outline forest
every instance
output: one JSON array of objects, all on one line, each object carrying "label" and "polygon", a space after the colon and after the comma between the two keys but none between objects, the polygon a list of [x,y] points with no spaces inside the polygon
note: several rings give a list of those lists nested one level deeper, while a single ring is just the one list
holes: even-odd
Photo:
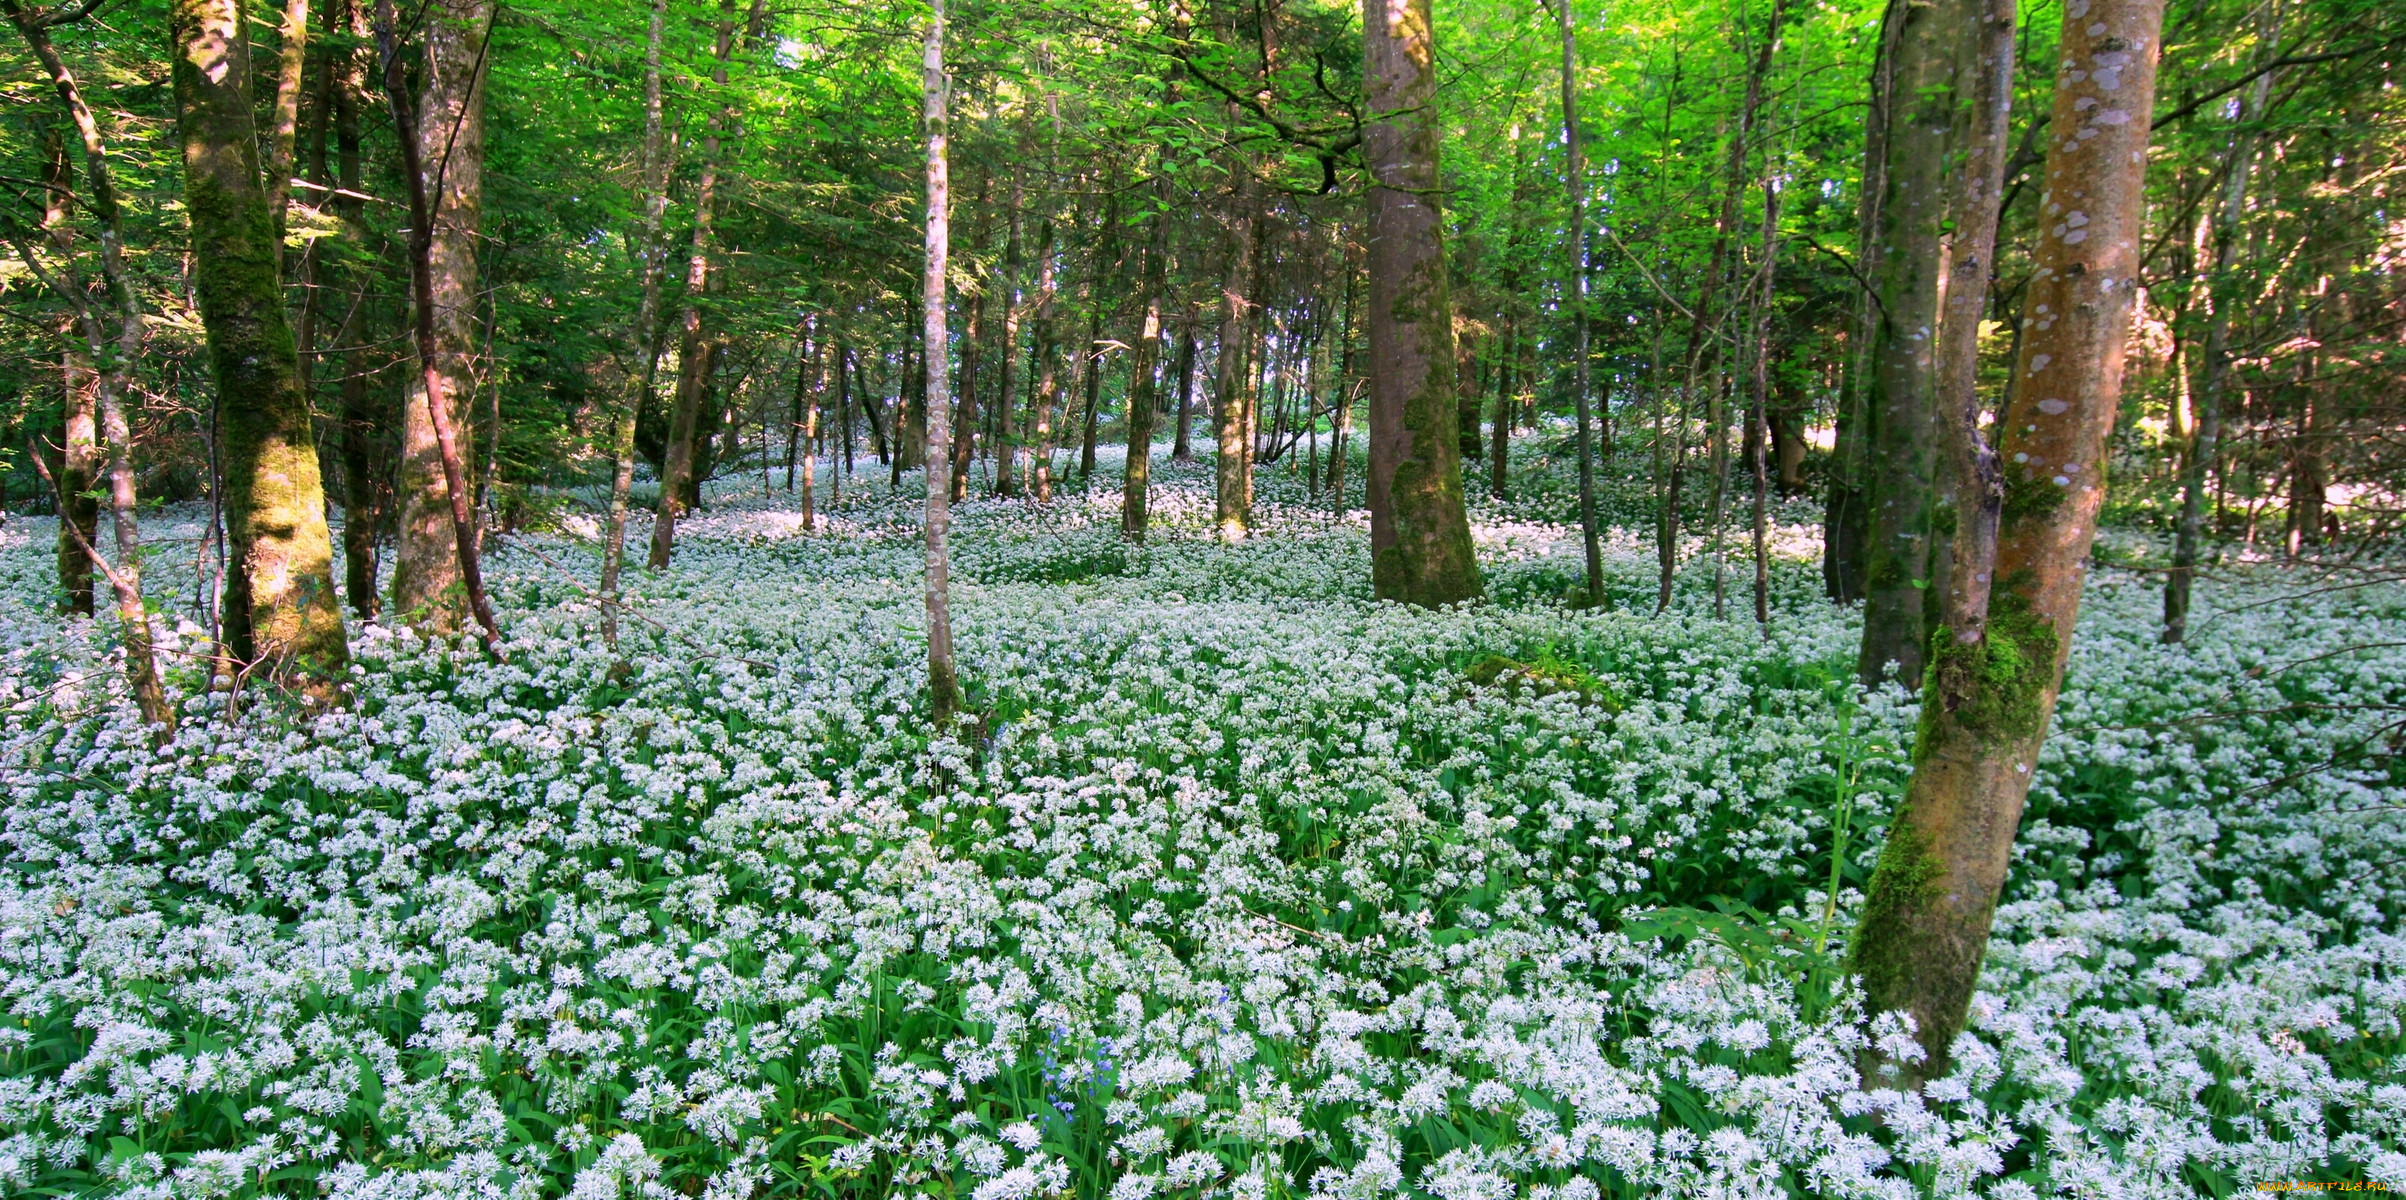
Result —
[{"label": "forest", "polygon": [[4,0],[0,8],[0,1196],[348,1200],[1037,1200],[2177,1197],[2406,1187],[2406,211],[2406,6],[2357,0]]}]

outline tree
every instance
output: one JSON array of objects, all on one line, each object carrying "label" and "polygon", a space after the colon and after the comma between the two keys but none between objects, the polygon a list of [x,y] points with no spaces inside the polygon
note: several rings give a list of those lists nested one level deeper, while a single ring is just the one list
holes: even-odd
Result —
[{"label": "tree", "polygon": [[616,643],[620,577],[625,557],[625,538],[635,454],[636,428],[644,402],[653,395],[658,363],[658,318],[665,249],[661,239],[666,206],[669,163],[662,121],[661,52],[667,0],[653,0],[647,29],[643,80],[644,128],[638,180],[641,220],[632,240],[637,259],[639,302],[628,345],[629,357],[641,367],[628,373],[637,382],[616,420],[612,441],[613,477],[607,512],[599,587],[603,633],[607,642]]},{"label": "tree", "polygon": [[[2105,487],[2105,450],[2120,400],[2130,305],[2140,271],[2146,158],[2163,10],[2161,0],[2094,0],[2066,8],[2040,207],[2041,225],[2012,402],[2000,417],[2001,445],[1985,446],[1965,352],[1943,372],[1957,554],[1925,693],[1911,779],[1876,868],[1852,953],[1872,1009],[1910,1012],[1927,1060],[1904,1071],[1909,1079],[1940,1074],[1971,1000],[2040,747],[2058,696]],[[1983,88],[1999,107],[2010,76],[2011,8],[1989,0],[1963,15],[1979,22]],[[1963,272],[1987,257],[1985,238],[1958,230],[1953,270]],[[1974,151],[1965,170],[1989,169]]]},{"label": "tree", "polygon": [[932,720],[941,730],[962,707],[949,619],[948,548],[950,482],[948,469],[952,441],[947,289],[949,192],[947,103],[949,83],[945,68],[945,0],[931,0],[931,18],[924,35],[921,79],[926,153],[925,251],[922,287],[924,406],[927,433],[925,538],[929,700]]},{"label": "tree", "polygon": [[1371,425],[1368,503],[1372,516],[1372,578],[1378,597],[1431,607],[1475,598],[1484,593],[1467,523],[1457,435],[1452,318],[1440,212],[1439,127],[1435,111],[1435,45],[1429,0],[1364,0],[1366,119],[1361,149],[1370,174],[1368,244]]},{"label": "tree", "polygon": [[[1570,0],[1556,0],[1562,58],[1561,77],[1569,245],[1568,276],[1574,329],[1572,374],[1577,428],[1579,510],[1584,556],[1586,601],[1592,606],[1604,601],[1600,541],[1595,496],[1590,334],[1584,204],[1587,184],[1577,106],[1577,66],[1575,28]],[[1508,418],[1497,420],[1493,485],[1497,496],[1503,495]],[[1504,414],[1504,404],[1499,400],[1498,415]]]},{"label": "tree", "polygon": [[[48,269],[31,241],[10,225],[8,235],[21,260],[47,288],[69,304],[84,353],[96,373],[93,394],[117,560],[112,565],[90,538],[82,538],[84,554],[110,585],[117,608],[130,687],[145,724],[169,728],[175,720],[159,676],[148,610],[143,596],[131,430],[124,403],[146,336],[146,322],[124,259],[125,240],[118,192],[99,125],[77,79],[55,48],[47,30],[72,15],[71,10],[33,11],[17,0],[0,0],[0,12],[17,28],[66,111],[80,141],[87,189],[86,202],[96,222],[104,284],[117,322],[113,338],[66,262]],[[63,511],[69,503],[53,479],[52,486]],[[45,457],[35,454],[36,467],[47,472]]]},{"label": "tree", "polygon": [[711,240],[724,143],[734,118],[733,104],[727,93],[729,60],[734,50],[737,28],[735,0],[722,0],[714,34],[712,84],[722,103],[709,118],[702,141],[700,174],[695,191],[695,212],[679,329],[679,372],[661,479],[661,488],[647,563],[652,570],[664,569],[670,561],[677,524],[698,492],[694,461],[697,430],[718,347],[705,330],[704,302],[711,275]]},{"label": "tree", "polygon": [[[1153,416],[1158,406],[1157,369],[1161,357],[1163,292],[1169,252],[1168,243],[1169,218],[1166,204],[1156,203],[1147,221],[1151,231],[1142,255],[1140,294],[1144,309],[1139,335],[1131,360],[1126,413],[1126,463],[1124,471],[1122,534],[1133,541],[1141,542],[1147,533]],[[1157,191],[1166,191],[1166,180],[1157,183]]]},{"label": "tree", "polygon": [[412,292],[413,341],[419,369],[404,405],[401,529],[393,579],[396,607],[421,628],[437,634],[457,631],[461,603],[476,622],[488,652],[497,652],[500,634],[482,579],[480,552],[458,431],[464,396],[473,386],[474,235],[481,207],[483,41],[469,34],[491,20],[483,0],[467,0],[463,8],[428,8],[426,87],[428,120],[421,120],[408,90],[393,0],[377,0],[376,25],[387,103],[394,119],[411,222],[408,255]]},{"label": "tree", "polygon": [[1873,285],[1879,317],[1873,336],[1863,413],[1869,488],[1864,568],[1865,626],[1857,672],[1867,685],[1889,678],[1887,664],[1896,663],[1895,679],[1916,684],[1922,677],[1926,646],[1925,593],[1936,584],[1932,537],[1938,422],[1934,385],[1941,321],[1943,250],[1950,214],[1947,191],[1956,106],[1962,85],[1956,44],[1973,19],[1958,5],[1896,3],[1889,6],[1883,38],[1891,38],[1885,88],[1892,111],[1879,149],[1884,161],[1864,172],[1881,180]]},{"label": "tree", "polygon": [[[224,586],[222,643],[230,664],[239,673],[260,667],[322,701],[333,699],[349,655],[332,574],[332,548],[316,446],[294,338],[284,311],[277,229],[262,182],[243,14],[235,0],[176,0],[169,10],[176,52],[173,74],[196,286],[221,416],[226,536],[230,560]],[[289,131],[284,131],[283,171],[289,179]],[[298,68],[286,82],[298,92]]]},{"label": "tree", "polygon": [[1226,266],[1221,295],[1217,358],[1214,369],[1214,414],[1217,432],[1215,462],[1215,518],[1220,537],[1233,540],[1245,536],[1251,525],[1251,451],[1247,417],[1250,406],[1249,382],[1253,377],[1247,321],[1258,243],[1258,215],[1252,193],[1253,184],[1242,164],[1227,210],[1225,239]]},{"label": "tree", "polygon": [[2235,268],[2239,229],[2245,215],[2249,181],[2253,171],[2257,143],[2245,123],[2262,117],[2269,99],[2272,73],[2267,69],[2256,76],[2244,107],[2233,115],[2241,125],[2231,133],[2221,197],[2212,222],[2212,262],[2208,279],[2209,322],[2204,350],[2205,362],[2194,428],[2182,459],[2182,495],[2174,552],[2165,585],[2163,642],[2176,645],[2186,639],[2195,570],[2201,553],[2208,472],[2218,452],[2225,399],[2233,366],[2230,339],[2235,310],[2240,306],[2241,281]]}]

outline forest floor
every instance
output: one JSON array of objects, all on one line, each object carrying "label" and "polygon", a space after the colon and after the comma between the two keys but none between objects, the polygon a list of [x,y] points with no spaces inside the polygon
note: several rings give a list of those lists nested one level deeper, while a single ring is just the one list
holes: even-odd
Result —
[{"label": "forest floor", "polygon": [[[355,705],[302,722],[272,701],[229,720],[186,665],[187,718],[168,747],[151,750],[119,701],[111,631],[50,616],[50,524],[16,519],[0,532],[0,841],[0,1188],[204,1200],[255,1194],[605,1200],[774,1195],[1527,1197],[1619,1195],[2224,1195],[2276,1180],[2406,1182],[2405,589],[2339,569],[2232,564],[2205,580],[2192,642],[2157,645],[2157,574],[2106,566],[2093,579],[1974,1012],[1951,1075],[1916,1095],[1856,1087],[1863,1046],[1909,1044],[1844,984],[1844,944],[1906,764],[1913,700],[1851,686],[1858,618],[1821,600],[1810,527],[1780,526],[1767,634],[1753,624],[1743,537],[1732,535],[1728,614],[1714,618],[1709,559],[1691,556],[1669,611],[1653,613],[1654,556],[1642,529],[1610,537],[1611,611],[1563,608],[1579,560],[1560,478],[1530,478],[1531,501],[1474,512],[1493,603],[1432,613],[1371,603],[1363,517],[1334,521],[1282,464],[1262,470],[1259,533],[1235,546],[1211,539],[1208,467],[1160,465],[1151,544],[1118,540],[1115,460],[1092,491],[959,508],[953,615],[974,721],[934,741],[924,721],[917,489],[856,480],[811,534],[784,493],[730,480],[658,576],[636,572],[621,646],[599,638],[584,527],[498,540],[490,568],[509,641],[503,663],[381,626],[354,627]],[[152,567],[161,594],[192,590],[189,541]],[[2113,558],[2143,558],[2144,539],[2108,533]]]}]

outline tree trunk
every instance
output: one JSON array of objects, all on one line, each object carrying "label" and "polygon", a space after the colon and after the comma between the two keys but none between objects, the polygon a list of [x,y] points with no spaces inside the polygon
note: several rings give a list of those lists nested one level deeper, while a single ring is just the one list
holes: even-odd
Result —
[{"label": "tree trunk", "polygon": [[1239,179],[1231,199],[1227,246],[1228,260],[1221,298],[1217,357],[1214,369],[1214,414],[1217,430],[1215,462],[1215,522],[1220,536],[1233,540],[1247,535],[1251,517],[1251,485],[1246,420],[1248,382],[1252,374],[1248,323],[1255,240],[1253,186],[1249,176]]},{"label": "tree trunk", "polygon": [[1762,261],[1750,343],[1751,381],[1750,464],[1753,478],[1752,515],[1753,598],[1755,618],[1767,637],[1769,630],[1769,583],[1768,550],[1770,473],[1768,458],[1771,438],[1769,358],[1771,350],[1770,321],[1780,235],[1778,226],[1780,195],[1777,172],[1767,165],[1763,185],[1763,216],[1760,240]]},{"label": "tree trunk", "polygon": [[2196,566],[2201,550],[2208,472],[2219,450],[2224,400],[2231,369],[2230,331],[2240,301],[2241,279],[2234,268],[2239,228],[2243,218],[2257,144],[2247,125],[2260,118],[2270,97],[2271,72],[2257,75],[2230,141],[2223,191],[2212,227],[2213,257],[2208,286],[2211,308],[2206,340],[2204,375],[2193,432],[2182,465],[2182,504],[2171,568],[2166,580],[2162,642],[2176,644],[2185,641]]},{"label": "tree trunk", "polygon": [[1199,336],[1199,315],[1191,309],[1182,326],[1178,371],[1178,385],[1176,419],[1172,456],[1174,461],[1185,463],[1192,461],[1191,436],[1191,406]]},{"label": "tree trunk", "polygon": [[[109,582],[117,608],[130,689],[146,725],[170,729],[176,720],[159,677],[149,615],[143,598],[136,490],[131,458],[131,435],[123,401],[146,338],[146,323],[124,259],[123,226],[115,188],[99,126],[76,81],[49,38],[42,14],[30,13],[16,0],[0,0],[0,12],[18,29],[78,131],[86,174],[86,203],[97,222],[103,274],[118,323],[112,343],[95,308],[64,273],[52,274],[42,267],[31,244],[12,238],[22,261],[71,307],[95,374],[94,401],[117,560],[113,567],[90,541],[83,547],[90,562]],[[35,455],[36,468],[47,471],[46,457]]]},{"label": "tree trunk", "polygon": [[271,226],[273,250],[280,264],[286,225],[286,210],[296,159],[296,137],[308,39],[309,0],[285,0],[280,24],[276,83],[267,138],[263,147],[260,179]]},{"label": "tree trunk", "polygon": [[926,612],[930,714],[938,731],[946,727],[962,705],[949,620],[948,570],[949,474],[936,465],[949,463],[952,435],[947,324],[948,218],[949,205],[947,91],[944,57],[945,0],[931,0],[932,17],[924,37],[922,81],[926,146],[926,232],[921,304],[927,450],[925,534],[926,556]]},{"label": "tree trunk", "polygon": [[[1585,166],[1577,107],[1577,65],[1575,30],[1569,0],[1560,0],[1556,7],[1562,56],[1561,99],[1566,155],[1566,184],[1570,277],[1574,401],[1577,429],[1579,507],[1584,557],[1584,582],[1587,604],[1594,607],[1604,601],[1599,526],[1595,495],[1591,344],[1585,242]],[[1501,489],[1501,466],[1497,467],[1497,487]],[[1499,448],[1505,435],[1498,433]]]},{"label": "tree trunk", "polygon": [[[1984,512],[1998,520],[1993,542],[1963,536],[1914,748],[1915,768],[1874,875],[1852,953],[1872,1011],[1903,1010],[1914,1016],[1925,1061],[1899,1065],[1907,1082],[1944,1073],[1946,1052],[1965,1020],[2038,753],[2057,698],[2105,486],[2106,442],[2118,408],[2129,307],[2139,266],[2145,166],[2162,0],[2093,0],[2065,15],[2033,280],[2026,298],[2024,340],[2014,369],[2022,383],[2001,421],[2002,444],[1994,455],[1977,446],[1977,398],[1948,392],[1958,520]],[[2011,9],[2000,0],[1975,4],[1952,0],[1966,11],[1952,26],[1962,32],[1976,21],[1985,65],[2010,64]],[[1987,247],[1957,244],[1957,270],[1983,274],[1968,258]]]},{"label": "tree trunk", "polygon": [[1891,101],[1878,223],[1877,321],[1862,412],[1869,485],[1868,537],[1864,549],[1865,630],[1858,660],[1858,675],[1868,685],[1892,677],[1915,685],[1923,678],[1926,647],[1925,593],[1933,584],[1932,522],[1939,430],[1934,389],[1946,278],[1944,241],[1949,213],[1946,192],[1952,112],[1958,88],[1956,44],[1973,18],[1954,7],[1893,4]]},{"label": "tree trunk", "polygon": [[1517,319],[1507,322],[1502,358],[1497,375],[1496,391],[1490,418],[1489,464],[1491,496],[1500,501],[1508,498],[1509,450],[1519,351],[1519,333]]},{"label": "tree trunk", "polygon": [[1140,271],[1140,294],[1146,307],[1131,361],[1127,400],[1122,525],[1123,536],[1142,543],[1147,531],[1152,428],[1157,401],[1157,372],[1162,334],[1161,313],[1169,247],[1168,187],[1165,176],[1156,186],[1162,202],[1149,220],[1152,228]]},{"label": "tree trunk", "polygon": [[322,702],[334,699],[348,661],[316,449],[293,336],[284,309],[274,222],[261,183],[242,10],[230,0],[178,0],[170,10],[177,52],[173,71],[196,287],[221,414],[225,519],[230,561],[223,602],[225,651],[240,668],[264,667]]},{"label": "tree trunk", "polygon": [[1018,441],[1015,416],[1019,336],[1025,312],[1021,288],[1022,266],[1022,210],[1026,196],[1021,172],[1014,170],[1009,195],[1004,276],[1004,315],[1002,335],[1001,375],[995,407],[996,431],[994,442],[996,494],[1015,497],[1018,493]]},{"label": "tree trunk", "polygon": [[1361,274],[1350,247],[1346,250],[1345,271],[1344,309],[1339,328],[1342,344],[1339,375],[1335,389],[1328,484],[1331,494],[1333,515],[1341,520],[1347,512],[1347,500],[1344,485],[1350,442],[1348,436],[1355,397],[1356,376],[1354,358],[1356,322],[1359,318],[1359,292]]},{"label": "tree trunk", "polygon": [[[695,195],[695,211],[679,327],[679,376],[668,436],[660,496],[646,566],[654,570],[666,568],[672,555],[676,523],[688,513],[689,502],[698,496],[696,442],[714,358],[715,343],[705,330],[704,304],[710,277],[711,234],[714,226],[716,193],[723,142],[733,119],[732,104],[723,103],[707,122]],[[713,88],[724,97],[737,27],[735,0],[721,0],[719,20],[715,24]]]},{"label": "tree trunk", "polygon": [[[355,614],[362,620],[373,620],[380,612],[377,563],[379,539],[392,515],[390,431],[393,413],[374,382],[368,347],[369,310],[367,273],[350,267],[342,274],[354,296],[346,306],[338,340],[349,349],[339,390],[345,590]],[[335,180],[345,195],[337,195],[330,206],[344,226],[344,237],[355,246],[365,245],[360,113],[367,100],[362,48],[368,36],[366,15],[356,0],[338,0],[332,13],[352,42],[329,46],[325,63],[336,153]]]},{"label": "tree trunk", "polygon": [[[86,549],[97,537],[98,503],[91,495],[98,482],[101,457],[98,441],[95,390],[98,384],[91,353],[71,327],[68,343],[60,358],[63,437],[59,452],[59,528],[56,540],[56,558],[62,613],[91,617],[95,606],[91,557]],[[43,127],[46,192],[43,225],[53,251],[63,263],[73,253],[72,197],[74,193],[74,169],[64,131],[52,122]]]},{"label": "tree trunk", "polygon": [[1032,386],[1033,456],[1029,465],[1030,490],[1040,503],[1052,500],[1054,432],[1059,403],[1059,323],[1054,222],[1050,208],[1039,235],[1039,265],[1033,337],[1034,379]]},{"label": "tree trunk", "polygon": [[1892,2],[1884,14],[1869,81],[1862,178],[1857,199],[1857,283],[1849,316],[1847,350],[1835,419],[1834,442],[1824,519],[1822,570],[1825,595],[1844,605],[1865,598],[1871,497],[1869,446],[1871,400],[1882,314],[1876,281],[1882,277],[1882,205],[1885,199],[1896,62],[1896,43],[1904,28],[1904,6]]},{"label": "tree trunk", "polygon": [[[441,0],[427,8],[425,75],[418,102],[410,104],[402,79],[397,44],[386,49],[387,92],[399,97],[395,115],[416,113],[399,135],[411,140],[403,155],[420,175],[410,186],[429,195],[426,232],[413,225],[412,243],[424,243],[428,286],[415,302],[422,308],[418,369],[405,392],[399,488],[402,512],[391,581],[395,607],[416,628],[435,635],[458,633],[476,602],[467,596],[464,577],[479,553],[470,512],[464,452],[450,431],[461,429],[475,385],[477,271],[476,242],[481,230],[485,37],[491,21],[490,0]],[[380,36],[399,37],[387,21]]]},{"label": "tree trunk", "polygon": [[1467,520],[1457,438],[1453,338],[1440,211],[1439,128],[1435,110],[1435,52],[1429,0],[1364,0],[1367,122],[1361,147],[1370,170],[1369,229],[1371,427],[1368,505],[1372,515],[1372,579],[1378,597],[1431,607],[1475,598],[1484,593]]}]

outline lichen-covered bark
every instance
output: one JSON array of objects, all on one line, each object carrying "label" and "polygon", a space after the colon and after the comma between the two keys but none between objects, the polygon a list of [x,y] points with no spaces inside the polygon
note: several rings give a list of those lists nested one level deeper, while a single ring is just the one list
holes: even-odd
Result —
[{"label": "lichen-covered bark", "polygon": [[222,612],[225,652],[240,665],[267,663],[272,673],[329,698],[347,663],[347,647],[331,564],[332,550],[318,459],[295,344],[284,310],[276,229],[261,181],[242,9],[230,0],[176,0],[170,11],[176,54],[172,65],[195,284],[219,403],[228,566]]},{"label": "lichen-covered bark", "polygon": [[417,103],[414,135],[432,206],[430,258],[434,343],[431,358],[417,363],[405,388],[397,490],[400,508],[391,585],[395,610],[416,629],[440,636],[459,632],[470,617],[450,494],[434,413],[430,412],[426,378],[439,378],[450,428],[465,428],[469,403],[474,394],[478,273],[476,242],[481,226],[484,143],[483,32],[492,17],[491,0],[434,0],[426,10],[424,73]]},{"label": "lichen-covered bark", "polygon": [[1452,322],[1440,211],[1439,126],[1435,111],[1434,37],[1429,0],[1364,0],[1366,102],[1363,150],[1373,181],[1369,201],[1370,460],[1366,491],[1372,516],[1372,579],[1378,597],[1426,606],[1458,602],[1484,594],[1467,522],[1457,436]]},{"label": "lichen-covered bark", "polygon": [[[1965,640],[1960,615],[1950,611],[1929,675],[1912,775],[1852,950],[1873,1009],[1911,1012],[1929,1060],[1904,1072],[1907,1079],[1935,1077],[1966,1017],[2038,752],[2055,704],[2104,491],[2105,445],[2118,407],[2129,310],[2138,271],[2144,171],[2163,0],[2075,0],[2066,7],[2032,283],[2027,294],[2014,400],[1999,422],[2003,498],[1993,556],[1965,555],[1954,571],[1970,581],[1949,608],[1965,603],[1983,575],[1992,585],[1977,639]],[[1996,20],[1995,0],[1978,7]]]}]

